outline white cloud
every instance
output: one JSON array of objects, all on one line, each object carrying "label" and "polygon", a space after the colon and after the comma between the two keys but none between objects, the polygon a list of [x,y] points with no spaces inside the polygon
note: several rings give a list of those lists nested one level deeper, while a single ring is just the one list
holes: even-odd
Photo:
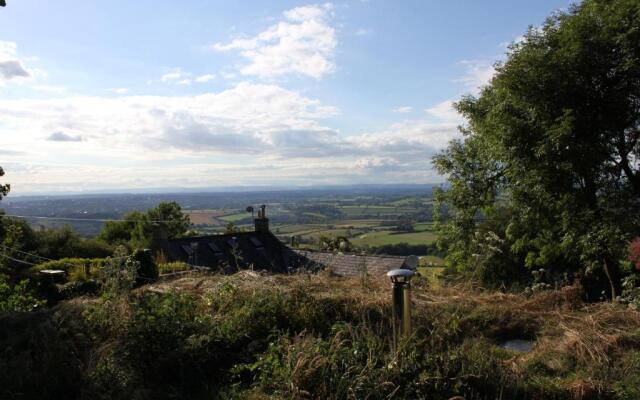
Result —
[{"label": "white cloud", "polygon": [[108,90],[114,93],[121,94],[125,94],[129,92],[129,89],[127,88],[113,88]]},{"label": "white cloud", "polygon": [[462,76],[454,81],[461,83],[469,89],[476,90],[489,83],[495,73],[495,69],[493,65],[496,60],[479,59],[474,60],[464,60],[459,63],[461,65],[465,68],[465,72]]},{"label": "white cloud", "polygon": [[455,122],[422,120],[402,122],[377,131],[345,134],[327,125],[327,118],[336,116],[340,111],[316,100],[278,86],[245,82],[220,92],[186,96],[142,96],[126,95],[115,97],[84,96],[49,99],[0,100],[3,117],[0,121],[0,133],[4,148],[13,151],[4,168],[12,172],[11,181],[17,192],[80,189],[175,186],[180,187],[250,184],[297,184],[399,182],[429,182],[437,179],[431,168],[429,157],[458,135]]},{"label": "white cloud", "polygon": [[200,83],[205,83],[215,79],[215,75],[213,74],[205,74],[203,75],[197,76],[194,80],[195,82]]},{"label": "white cloud", "polygon": [[160,81],[164,83],[175,83],[181,80],[183,80],[192,75],[189,73],[184,73],[180,68],[176,68],[169,72],[161,76]]},{"label": "white cloud", "polygon": [[461,115],[457,112],[453,106],[453,101],[448,100],[437,104],[436,105],[425,110],[428,115],[442,121],[457,122],[461,122]]},{"label": "white cloud", "polygon": [[8,137],[8,143],[35,152],[43,145],[38,138],[51,136],[51,132],[58,132],[52,140],[81,137],[86,139],[84,143],[86,153],[108,154],[117,157],[124,155],[153,159],[154,155],[149,153],[148,149],[163,149],[160,158],[186,151],[194,153],[223,153],[231,147],[244,154],[263,153],[277,154],[280,150],[272,145],[274,138],[286,132],[294,132],[296,137],[316,140],[316,135],[329,131],[318,122],[337,113],[336,109],[277,86],[241,83],[234,88],[220,92],[191,96],[168,97],[152,96],[91,97],[87,96],[39,100],[34,99],[10,100],[0,100],[0,107],[3,111],[3,118],[0,122],[0,135]]},{"label": "white cloud", "polygon": [[409,106],[399,106],[401,107],[394,108],[392,111],[392,112],[397,113],[409,113],[413,111],[413,107]]},{"label": "white cloud", "polygon": [[7,41],[0,41],[0,85],[7,81],[15,79],[19,80],[29,78],[34,74],[25,67],[23,61],[18,58],[17,53],[17,47],[16,43]]},{"label": "white cloud", "polygon": [[236,50],[250,62],[239,70],[242,75],[253,75],[265,78],[289,74],[298,74],[312,77],[317,79],[335,70],[334,54],[337,43],[335,29],[328,24],[327,20],[333,8],[332,4],[328,3],[323,5],[311,5],[294,8],[283,13],[284,20],[251,38],[238,38],[226,44],[220,43],[213,44],[213,48],[219,51],[227,51]]},{"label": "white cloud", "polygon": [[167,84],[183,85],[187,86],[193,83],[205,83],[215,79],[215,74],[205,74],[194,77],[194,74],[189,72],[185,72],[180,68],[174,68],[169,72],[161,76],[160,81]]},{"label": "white cloud", "polygon": [[293,9],[285,11],[283,14],[285,18],[292,21],[301,22],[314,19],[321,19],[325,17],[327,13],[331,11],[335,7],[330,3],[326,3],[322,5],[310,5],[297,7]]}]

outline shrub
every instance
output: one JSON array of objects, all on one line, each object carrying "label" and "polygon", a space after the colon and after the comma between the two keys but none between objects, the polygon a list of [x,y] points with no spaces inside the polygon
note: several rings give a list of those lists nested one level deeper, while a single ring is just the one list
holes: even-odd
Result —
[{"label": "shrub", "polygon": [[82,281],[99,277],[101,269],[105,266],[107,259],[68,258],[62,258],[64,259],[50,261],[40,264],[34,268],[36,271],[40,271],[49,269],[56,270],[62,270],[66,272],[69,280],[74,281]]},{"label": "shrub", "polygon": [[165,274],[184,271],[190,270],[192,268],[189,264],[182,262],[170,262],[158,264],[158,270],[160,274]]},{"label": "shrub", "polygon": [[142,284],[156,281],[159,275],[158,268],[155,263],[151,254],[151,250],[137,250],[130,256],[135,262],[139,263],[139,267],[137,271],[137,278],[136,280],[138,284]]},{"label": "shrub", "polygon": [[29,289],[29,280],[23,280],[13,286],[4,275],[0,275],[0,312],[17,312],[32,311],[43,305],[43,302],[37,299],[35,295]]},{"label": "shrub", "polygon": [[38,248],[37,250],[38,254],[51,259],[72,258],[101,258],[109,256],[113,253],[113,248],[105,242],[94,239],[83,239],[69,225],[61,228],[51,228],[35,232]]}]

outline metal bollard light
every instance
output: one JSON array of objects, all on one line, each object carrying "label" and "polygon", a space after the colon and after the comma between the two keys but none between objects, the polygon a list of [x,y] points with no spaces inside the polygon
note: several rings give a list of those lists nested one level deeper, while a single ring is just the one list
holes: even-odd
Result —
[{"label": "metal bollard light", "polygon": [[392,285],[393,313],[393,328],[394,344],[397,345],[400,336],[408,337],[411,332],[411,311],[410,288],[410,281],[416,272],[406,269],[395,269],[387,272],[387,276],[391,279]]}]

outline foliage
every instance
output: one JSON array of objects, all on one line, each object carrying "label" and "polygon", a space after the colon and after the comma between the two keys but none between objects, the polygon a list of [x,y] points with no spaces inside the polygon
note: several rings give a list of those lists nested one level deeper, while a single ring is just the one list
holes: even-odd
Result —
[{"label": "foliage", "polygon": [[394,244],[388,244],[379,246],[363,247],[363,249],[372,254],[382,254],[402,256],[416,255],[419,256],[425,255],[444,256],[444,252],[438,249],[436,245],[434,244],[413,245],[408,243],[398,243]]},{"label": "foliage", "polygon": [[[7,196],[10,190],[10,184],[0,184],[0,201],[3,197]],[[0,167],[0,177],[4,176],[6,174],[5,173],[2,167]]]},{"label": "foliage", "polygon": [[29,280],[23,280],[13,286],[6,276],[0,274],[0,313],[9,312],[21,312],[32,311],[43,305],[42,301],[37,299],[29,288]]},{"label": "foliage", "polygon": [[180,237],[186,234],[190,225],[189,217],[183,213],[179,204],[175,202],[160,202],[157,207],[148,210],[144,212],[135,211],[128,213],[124,216],[122,221],[110,221],[106,223],[98,236],[99,239],[113,245],[126,245],[132,249],[138,249],[147,248],[156,249],[158,246],[158,241],[163,239],[158,237],[166,234],[167,238],[171,238]]},{"label": "foliage", "polygon": [[348,238],[344,236],[327,236],[323,235],[319,237],[318,241],[319,249],[327,251],[348,251],[352,250],[352,245]]},{"label": "foliage", "polygon": [[[35,232],[26,221],[18,218],[2,217],[0,221],[0,248],[4,253],[15,260],[3,258],[0,263],[7,273],[15,274],[28,269],[30,265],[40,263],[45,259],[56,260],[66,258],[78,258],[82,259],[95,258],[102,258],[112,254],[113,248],[106,243],[91,239],[84,239],[68,227],[57,229],[45,229]],[[67,268],[53,267],[49,269],[63,269],[67,272]]]},{"label": "foliage", "polygon": [[100,271],[100,276],[102,283],[102,294],[105,299],[111,300],[123,297],[128,296],[131,289],[135,286],[138,276],[138,271],[140,268],[140,262],[131,257],[126,255],[126,250],[122,248],[118,248],[113,258],[108,258]]},{"label": "foliage", "polygon": [[158,264],[158,270],[160,275],[169,273],[185,271],[189,270],[193,267],[187,263],[181,262],[170,262]]},{"label": "foliage", "polygon": [[621,300],[636,309],[640,309],[640,278],[637,274],[633,274],[624,278],[622,283],[622,287]]},{"label": "foliage", "polygon": [[395,230],[403,232],[411,232],[415,231],[414,225],[411,219],[402,219],[397,222]]},{"label": "foliage", "polygon": [[[540,28],[531,28],[522,41],[512,44],[505,62],[496,66],[496,75],[478,97],[468,96],[457,103],[457,109],[469,122],[463,129],[464,139],[452,141],[446,150],[433,159],[438,172],[448,175],[449,189],[438,194],[438,201],[447,205],[449,212],[442,216],[443,207],[436,207],[442,221],[443,245],[450,250],[449,263],[458,268],[476,265],[479,261],[490,268],[496,258],[499,275],[526,275],[528,268],[548,268],[558,271],[579,271],[609,277],[608,293],[615,296],[620,284],[619,260],[623,258],[625,245],[639,230],[640,168],[637,161],[640,156],[640,111],[636,105],[640,90],[640,4],[634,0],[587,0],[565,12],[554,13]],[[493,218],[503,221],[497,229],[487,229]]]},{"label": "foliage", "polygon": [[76,258],[63,258],[63,259],[44,262],[34,267],[35,271],[48,270],[61,270],[66,272],[68,277],[72,281],[80,281],[95,278],[100,276],[100,270],[107,264],[108,260],[103,258],[98,259]]},{"label": "foliage", "polygon": [[135,250],[131,256],[132,260],[139,264],[137,271],[137,277],[136,279],[139,285],[140,284],[148,283],[156,281],[158,279],[159,271],[157,267],[149,250]]},{"label": "foliage", "polygon": [[[430,288],[427,295],[414,295],[414,336],[393,351],[389,342],[391,309],[387,282],[373,283],[364,290],[356,280],[298,276],[253,278],[249,273],[175,281],[176,289],[183,281],[192,290],[171,290],[171,283],[160,284],[166,293],[138,290],[134,294],[102,298],[86,302],[63,302],[54,309],[0,317],[0,398],[91,398],[100,399],[195,398],[290,398],[332,399],[355,398],[384,399],[388,398],[447,399],[457,395],[472,399],[516,398],[521,399],[558,399],[593,398],[624,399],[637,397],[637,377],[640,372],[640,318],[637,312],[618,305],[599,304],[584,308],[578,295],[563,291],[546,291],[529,297],[467,290],[463,288]],[[533,352],[523,355],[502,349],[498,344],[509,338],[536,338]]]},{"label": "foliage", "polygon": [[66,226],[58,229],[45,229],[35,232],[36,240],[38,244],[37,253],[42,256],[50,259],[73,258],[103,258],[113,254],[113,248],[104,242],[93,239],[82,239],[70,226]]}]

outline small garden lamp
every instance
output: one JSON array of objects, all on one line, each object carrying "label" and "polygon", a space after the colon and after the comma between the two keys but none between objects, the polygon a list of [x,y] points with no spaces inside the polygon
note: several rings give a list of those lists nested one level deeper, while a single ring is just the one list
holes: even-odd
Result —
[{"label": "small garden lamp", "polygon": [[397,347],[399,336],[409,336],[411,332],[411,311],[410,288],[410,280],[415,275],[414,271],[407,269],[395,269],[389,271],[386,275],[390,278],[392,285],[393,313],[393,327],[394,343]]}]

